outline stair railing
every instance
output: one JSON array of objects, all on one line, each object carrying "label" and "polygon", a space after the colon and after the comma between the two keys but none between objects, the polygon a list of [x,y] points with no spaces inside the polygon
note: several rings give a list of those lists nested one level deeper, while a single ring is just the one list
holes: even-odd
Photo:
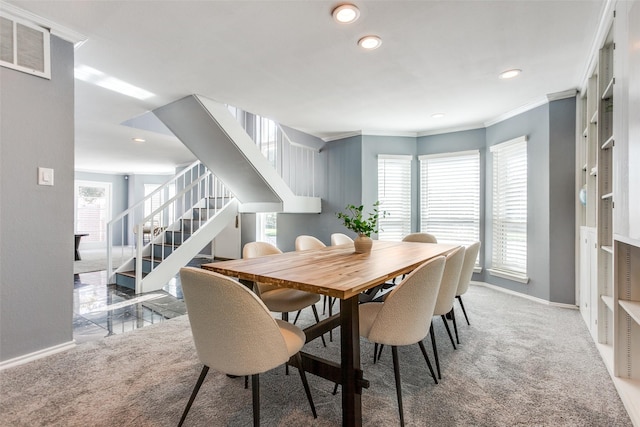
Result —
[{"label": "stair railing", "polygon": [[[192,209],[206,197],[220,197],[231,198],[232,196],[223,185],[200,161],[196,161],[174,177],[128,209],[118,215],[107,224],[107,267],[108,277],[111,283],[114,275],[114,260],[118,260],[121,265],[135,257],[136,289],[142,278],[142,268],[143,256],[153,255],[153,245],[160,244],[167,230],[171,231],[184,221],[184,214],[191,215]],[[168,200],[152,211],[145,215],[145,206],[148,211],[152,200],[157,199],[159,195],[161,200],[168,197]],[[193,232],[193,222],[187,228],[187,232]],[[144,241],[147,236],[149,241]],[[171,193],[177,193],[170,197]]]},{"label": "stair railing", "polygon": [[317,197],[315,190],[315,164],[319,155],[318,149],[303,145],[292,141],[282,127],[275,121],[229,106],[230,111],[256,144],[262,153],[277,171],[295,195],[300,196]]}]

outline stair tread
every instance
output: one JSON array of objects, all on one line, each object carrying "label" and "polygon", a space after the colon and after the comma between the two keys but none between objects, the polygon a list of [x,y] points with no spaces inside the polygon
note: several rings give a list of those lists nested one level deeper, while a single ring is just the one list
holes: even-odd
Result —
[{"label": "stair tread", "polygon": [[[116,274],[119,274],[123,276],[135,278],[136,274],[135,270],[130,270],[132,271],[128,271],[116,272]],[[149,273],[144,273],[143,271],[142,276],[143,277],[144,277]]]}]

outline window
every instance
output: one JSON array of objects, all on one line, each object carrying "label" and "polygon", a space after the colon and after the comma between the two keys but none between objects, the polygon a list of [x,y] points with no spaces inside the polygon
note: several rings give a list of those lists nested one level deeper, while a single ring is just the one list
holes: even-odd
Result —
[{"label": "window", "polygon": [[433,234],[439,242],[466,245],[480,240],[480,155],[478,150],[420,156],[420,231]]},{"label": "window", "polygon": [[524,136],[490,147],[493,158],[493,241],[491,274],[527,283],[527,140]]},{"label": "window", "polygon": [[412,156],[392,155],[378,155],[378,199],[380,203],[380,212],[385,211],[387,215],[379,220],[379,229],[378,238],[381,240],[400,241],[403,237],[411,232],[411,170]]},{"label": "window", "polygon": [[256,213],[256,240],[259,241],[271,243],[272,245],[276,246],[277,234],[277,213]]},{"label": "window", "polygon": [[84,246],[96,248],[103,247],[106,243],[106,226],[111,216],[111,184],[106,182],[80,181],[75,181],[75,232],[89,234],[82,241]]}]

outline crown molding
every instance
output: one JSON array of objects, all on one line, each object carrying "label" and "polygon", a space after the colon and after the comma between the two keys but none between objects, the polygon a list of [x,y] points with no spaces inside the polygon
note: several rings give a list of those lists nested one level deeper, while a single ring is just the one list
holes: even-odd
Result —
[{"label": "crown molding", "polygon": [[575,97],[578,93],[578,89],[570,89],[565,91],[552,93],[546,95],[548,102],[550,102]]},{"label": "crown molding", "polygon": [[584,93],[587,87],[589,78],[595,71],[598,62],[599,54],[598,56],[599,49],[603,46],[614,18],[613,14],[615,9],[615,4],[614,0],[606,0],[602,7],[597,30],[591,46],[589,50],[589,58],[587,62],[581,78],[579,81],[581,85],[578,90],[583,93]]},{"label": "crown molding", "polygon": [[47,28],[51,34],[72,43],[76,49],[78,48],[87,41],[87,37],[78,32],[35,14],[21,9],[2,0],[0,0],[0,10],[5,11],[18,18],[34,23],[41,27]]},{"label": "crown molding", "polygon": [[474,123],[476,124],[462,125],[454,127],[444,128],[439,129],[427,130],[417,133],[417,137],[430,136],[464,131],[480,129],[484,129],[485,127],[484,123]]},{"label": "crown molding", "polygon": [[341,134],[331,136],[323,138],[321,138],[325,143],[334,141],[344,139],[355,136],[361,136],[363,132],[359,131],[354,131],[352,132],[348,132]]}]

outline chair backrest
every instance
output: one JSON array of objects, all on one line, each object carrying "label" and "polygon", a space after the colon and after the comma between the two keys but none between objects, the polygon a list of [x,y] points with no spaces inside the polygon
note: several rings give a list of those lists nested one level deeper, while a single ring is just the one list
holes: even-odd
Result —
[{"label": "chair backrest", "polygon": [[215,370],[228,374],[241,376],[261,373],[287,362],[289,355],[285,341],[276,322],[264,304],[256,295],[243,285],[225,276],[199,268],[185,267],[180,270],[182,288],[195,345],[199,359],[205,365]]},{"label": "chair backrest", "polygon": [[407,242],[411,242],[432,243],[437,243],[437,240],[435,236],[431,234],[427,233],[411,233],[403,238],[402,241]]},{"label": "chair backrest", "polygon": [[[275,246],[269,243],[265,242],[249,242],[243,247],[243,251],[242,258],[255,258],[270,255],[280,254],[283,252]],[[277,286],[261,283],[256,283],[258,289],[256,290],[259,295],[273,289],[279,288]]]},{"label": "chair backrest", "polygon": [[409,274],[388,294],[379,313],[373,323],[367,338],[371,341],[385,343],[389,345],[413,345],[427,336],[445,266],[445,257],[440,256],[427,261]]},{"label": "chair backrest", "polygon": [[331,245],[333,246],[353,243],[353,239],[350,237],[342,233],[335,233],[331,234]]},{"label": "chair backrest", "polygon": [[462,295],[467,292],[471,279],[473,271],[481,243],[482,242],[476,242],[465,247],[465,254],[457,289],[456,296]]},{"label": "chair backrest", "polygon": [[461,270],[464,259],[465,249],[463,245],[450,252],[446,257],[445,268],[439,293],[434,311],[434,315],[443,315],[449,313],[453,307],[459,280]]},{"label": "chair backrest", "polygon": [[314,249],[319,249],[327,246],[321,241],[314,236],[306,235],[301,235],[296,238],[295,243],[295,250],[300,251]]}]

